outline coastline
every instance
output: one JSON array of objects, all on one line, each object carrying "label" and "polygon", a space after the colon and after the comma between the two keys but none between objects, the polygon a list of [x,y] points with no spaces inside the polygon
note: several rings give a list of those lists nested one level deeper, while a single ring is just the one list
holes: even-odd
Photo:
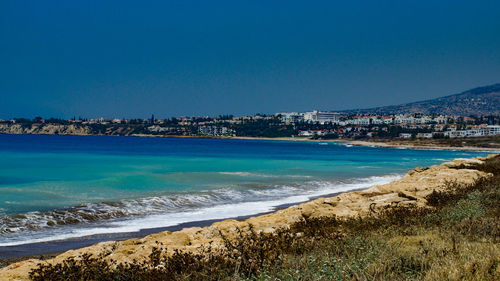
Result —
[{"label": "coastline", "polygon": [[[51,135],[74,136],[96,136],[119,137],[138,137],[161,138],[181,138],[204,139],[238,140],[254,140],[277,141],[298,141],[321,142],[325,142],[342,143],[347,145],[371,147],[384,148],[409,149],[422,150],[442,150],[465,151],[500,153],[500,148],[495,148],[475,146],[452,146],[440,145],[433,143],[430,145],[421,145],[407,144],[389,143],[394,140],[388,140],[387,142],[379,141],[358,140],[342,139],[313,139],[305,137],[261,137],[239,136],[194,136],[172,135],[157,135],[145,134],[119,135],[97,135],[81,133],[82,134],[52,134],[48,133],[46,134],[25,134],[28,135]],[[17,135],[19,134],[0,133],[0,135]]]},{"label": "coastline", "polygon": [[351,140],[332,140],[335,142],[340,142],[348,144],[355,146],[363,146],[385,148],[412,149],[421,150],[444,150],[467,151],[474,151],[485,152],[500,153],[500,148],[493,148],[479,147],[467,146],[457,147],[447,146],[433,145],[427,146],[421,145],[393,144],[382,142],[363,141]]},{"label": "coastline", "polygon": [[379,141],[356,140],[344,139],[314,139],[303,137],[277,137],[273,138],[269,137],[231,136],[176,136],[172,135],[166,136],[139,134],[134,134],[133,137],[148,137],[171,138],[184,138],[207,139],[237,140],[255,140],[278,141],[298,141],[321,142],[326,142],[341,143],[349,145],[371,147],[404,149],[427,150],[442,150],[465,151],[500,153],[500,148],[479,147],[471,146],[446,146],[434,144],[428,145],[397,144]]},{"label": "coastline", "polygon": [[354,189],[346,191],[331,193],[320,196],[311,197],[309,200],[293,203],[282,204],[274,207],[272,211],[265,212],[242,216],[233,217],[222,219],[212,219],[187,222],[176,225],[164,227],[150,228],[143,229],[137,232],[118,233],[111,235],[103,234],[99,234],[82,237],[44,242],[29,243],[16,246],[6,246],[0,247],[3,251],[0,254],[0,270],[4,267],[14,263],[21,262],[25,260],[32,259],[44,260],[53,258],[67,251],[87,247],[101,242],[114,241],[122,241],[130,239],[140,239],[152,234],[163,232],[172,232],[179,231],[185,228],[198,227],[207,227],[215,223],[229,220],[242,221],[251,218],[273,213],[293,206],[301,204],[324,197],[331,197],[346,193],[363,190],[364,188]]},{"label": "coastline", "polygon": [[[196,226],[172,232],[167,231],[148,235],[143,238],[138,238],[121,241],[114,241],[102,242],[82,249],[68,251],[44,262],[56,263],[68,257],[74,257],[86,253],[99,254],[110,250],[113,258],[122,262],[132,261],[132,259],[145,260],[153,247],[159,242],[167,246],[170,252],[176,250],[195,251],[201,246],[209,244],[217,246],[221,245],[221,232],[228,237],[234,237],[237,229],[248,231],[250,224],[256,231],[270,232],[289,225],[305,218],[326,216],[347,217],[366,216],[384,207],[392,204],[426,206],[425,196],[436,190],[444,190],[446,182],[453,180],[462,185],[469,184],[482,177],[488,177],[488,174],[472,169],[455,169],[461,166],[468,166],[481,163],[485,158],[478,157],[470,159],[459,159],[449,162],[424,168],[416,168],[410,171],[402,178],[387,184],[374,186],[365,190],[342,193],[334,197],[320,198],[266,214],[252,217],[242,220],[230,219],[216,222],[204,227]],[[12,264],[0,270],[0,279],[17,280],[27,280],[29,271],[38,264],[40,260],[31,259]]]}]

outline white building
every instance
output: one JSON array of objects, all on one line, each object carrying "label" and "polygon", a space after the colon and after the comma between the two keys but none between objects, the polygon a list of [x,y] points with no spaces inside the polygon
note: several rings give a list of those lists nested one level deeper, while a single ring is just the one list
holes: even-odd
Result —
[{"label": "white building", "polygon": [[223,126],[200,126],[198,129],[198,133],[202,135],[217,136],[221,136],[225,135],[234,134],[234,130],[231,129]]},{"label": "white building", "polygon": [[433,137],[433,133],[419,133],[415,136],[418,138],[427,138],[429,139]]},{"label": "white building", "polygon": [[399,138],[408,139],[412,137],[412,134],[408,133],[400,133],[399,136]]},{"label": "white building", "polygon": [[339,114],[338,113],[323,111],[324,112],[318,111],[313,111],[313,116],[315,116],[317,122],[321,123],[319,124],[330,123],[338,123],[339,118]]},{"label": "white building", "polygon": [[324,124],[327,123],[338,123],[338,119],[339,115],[338,113],[324,111],[320,111],[314,110],[316,111],[308,112],[304,113],[304,121],[309,122]]},{"label": "white building", "polygon": [[281,115],[282,120],[287,124],[293,123],[300,122],[304,121],[304,113],[292,112],[283,112],[276,115]]},{"label": "white building", "polygon": [[486,126],[485,130],[487,130],[489,136],[490,135],[500,135],[500,125],[490,125]]},{"label": "white building", "polygon": [[385,124],[392,124],[394,122],[394,118],[392,117],[384,117],[383,122]]},{"label": "white building", "polygon": [[302,113],[294,112],[287,112],[279,113],[281,116],[283,121],[287,123],[292,123],[304,121],[307,122],[324,124],[327,123],[339,123],[339,113],[330,112],[326,111],[320,111],[314,110],[316,111]]},{"label": "white building", "polygon": [[427,116],[423,116],[419,118],[414,118],[415,125],[416,124],[427,124],[432,122],[432,118],[431,118]]},{"label": "white building", "polygon": [[353,125],[354,124],[355,125],[361,125],[365,126],[370,125],[370,119],[372,118],[366,117],[361,117],[354,119]]},{"label": "white building", "polygon": [[446,124],[447,122],[447,118],[445,116],[439,115],[441,116],[438,116],[434,118],[433,117],[433,121],[437,123],[438,124]]},{"label": "white building", "polygon": [[[375,125],[379,125],[384,124],[384,119],[382,118],[373,117],[369,118],[371,119],[371,124]],[[392,123],[392,120],[391,121]]]},{"label": "white building", "polygon": [[479,127],[475,127],[470,129],[464,130],[452,130],[446,131],[445,130],[444,135],[450,137],[450,138],[465,137],[476,137],[489,136],[500,135],[500,125],[486,125],[488,126]]},{"label": "white building", "polygon": [[314,135],[322,136],[328,134],[329,132],[325,130],[307,130],[305,131],[299,131],[299,136],[316,136]]}]

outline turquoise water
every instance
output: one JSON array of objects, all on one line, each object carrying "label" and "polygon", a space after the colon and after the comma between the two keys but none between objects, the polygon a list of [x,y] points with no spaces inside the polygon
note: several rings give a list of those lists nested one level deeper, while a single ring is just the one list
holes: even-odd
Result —
[{"label": "turquoise water", "polygon": [[269,211],[278,205],[304,201],[312,197],[385,183],[397,178],[412,168],[440,163],[454,158],[479,156],[487,153],[429,150],[387,149],[367,147],[351,147],[343,144],[310,142],[166,138],[18,135],[0,135],[0,246],[15,245],[32,242],[57,240],[94,234],[137,231],[141,229],[169,226],[196,220],[226,218]]}]

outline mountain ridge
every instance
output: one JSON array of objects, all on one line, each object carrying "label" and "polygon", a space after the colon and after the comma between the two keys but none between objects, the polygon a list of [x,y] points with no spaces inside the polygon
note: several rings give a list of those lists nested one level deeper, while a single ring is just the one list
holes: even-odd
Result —
[{"label": "mountain ridge", "polygon": [[449,115],[470,116],[500,115],[500,83],[478,87],[456,94],[449,95],[433,99],[401,104],[361,109],[344,110],[340,112],[354,114],[399,114],[412,113],[435,114]]}]

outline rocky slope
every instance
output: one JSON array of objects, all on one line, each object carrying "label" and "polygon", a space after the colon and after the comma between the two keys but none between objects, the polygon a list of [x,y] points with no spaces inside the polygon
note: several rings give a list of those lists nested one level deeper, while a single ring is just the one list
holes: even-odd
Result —
[{"label": "rocky slope", "polygon": [[[251,218],[243,221],[227,220],[215,223],[208,227],[201,227],[188,228],[174,232],[163,232],[154,234],[138,239],[104,242],[88,247],[63,253],[55,258],[44,262],[57,263],[68,257],[77,257],[84,253],[98,254],[109,252],[106,258],[126,262],[146,259],[151,252],[152,248],[161,243],[171,251],[177,249],[191,251],[197,251],[201,246],[210,244],[214,247],[220,247],[222,243],[221,233],[230,238],[237,234],[237,229],[248,232],[250,225],[257,231],[272,232],[279,228],[286,227],[293,223],[306,218],[329,216],[346,217],[368,216],[389,205],[404,205],[411,204],[419,206],[427,206],[425,197],[434,191],[444,190],[449,187],[448,182],[454,182],[458,185],[464,186],[472,183],[479,178],[492,176],[491,175],[468,167],[481,163],[485,158],[478,158],[469,159],[460,159],[434,166],[416,168],[400,179],[385,185],[374,186],[366,190],[340,194],[330,198],[321,198],[272,213]],[[0,270],[0,280],[28,280],[28,272],[42,261],[36,260],[28,260],[12,264]]]},{"label": "rocky slope", "polygon": [[131,126],[112,125],[106,126],[92,126],[77,124],[43,124],[39,123],[27,124],[8,124],[4,123],[0,125],[0,134],[35,134],[58,135],[98,135],[121,136],[127,136],[136,135],[137,127]]},{"label": "rocky slope", "polygon": [[0,133],[7,134],[46,134],[75,135],[90,135],[90,129],[86,126],[80,126],[72,124],[70,125],[48,124],[34,124],[30,126],[24,126],[20,124],[0,124]]},{"label": "rocky slope", "polygon": [[348,113],[359,113],[365,114],[369,113],[384,114],[399,114],[412,113],[435,114],[466,116],[474,115],[478,116],[491,115],[500,115],[500,83],[488,86],[475,88],[461,93],[438,98],[434,99],[416,102],[404,104],[364,109],[359,109],[344,111]]}]

